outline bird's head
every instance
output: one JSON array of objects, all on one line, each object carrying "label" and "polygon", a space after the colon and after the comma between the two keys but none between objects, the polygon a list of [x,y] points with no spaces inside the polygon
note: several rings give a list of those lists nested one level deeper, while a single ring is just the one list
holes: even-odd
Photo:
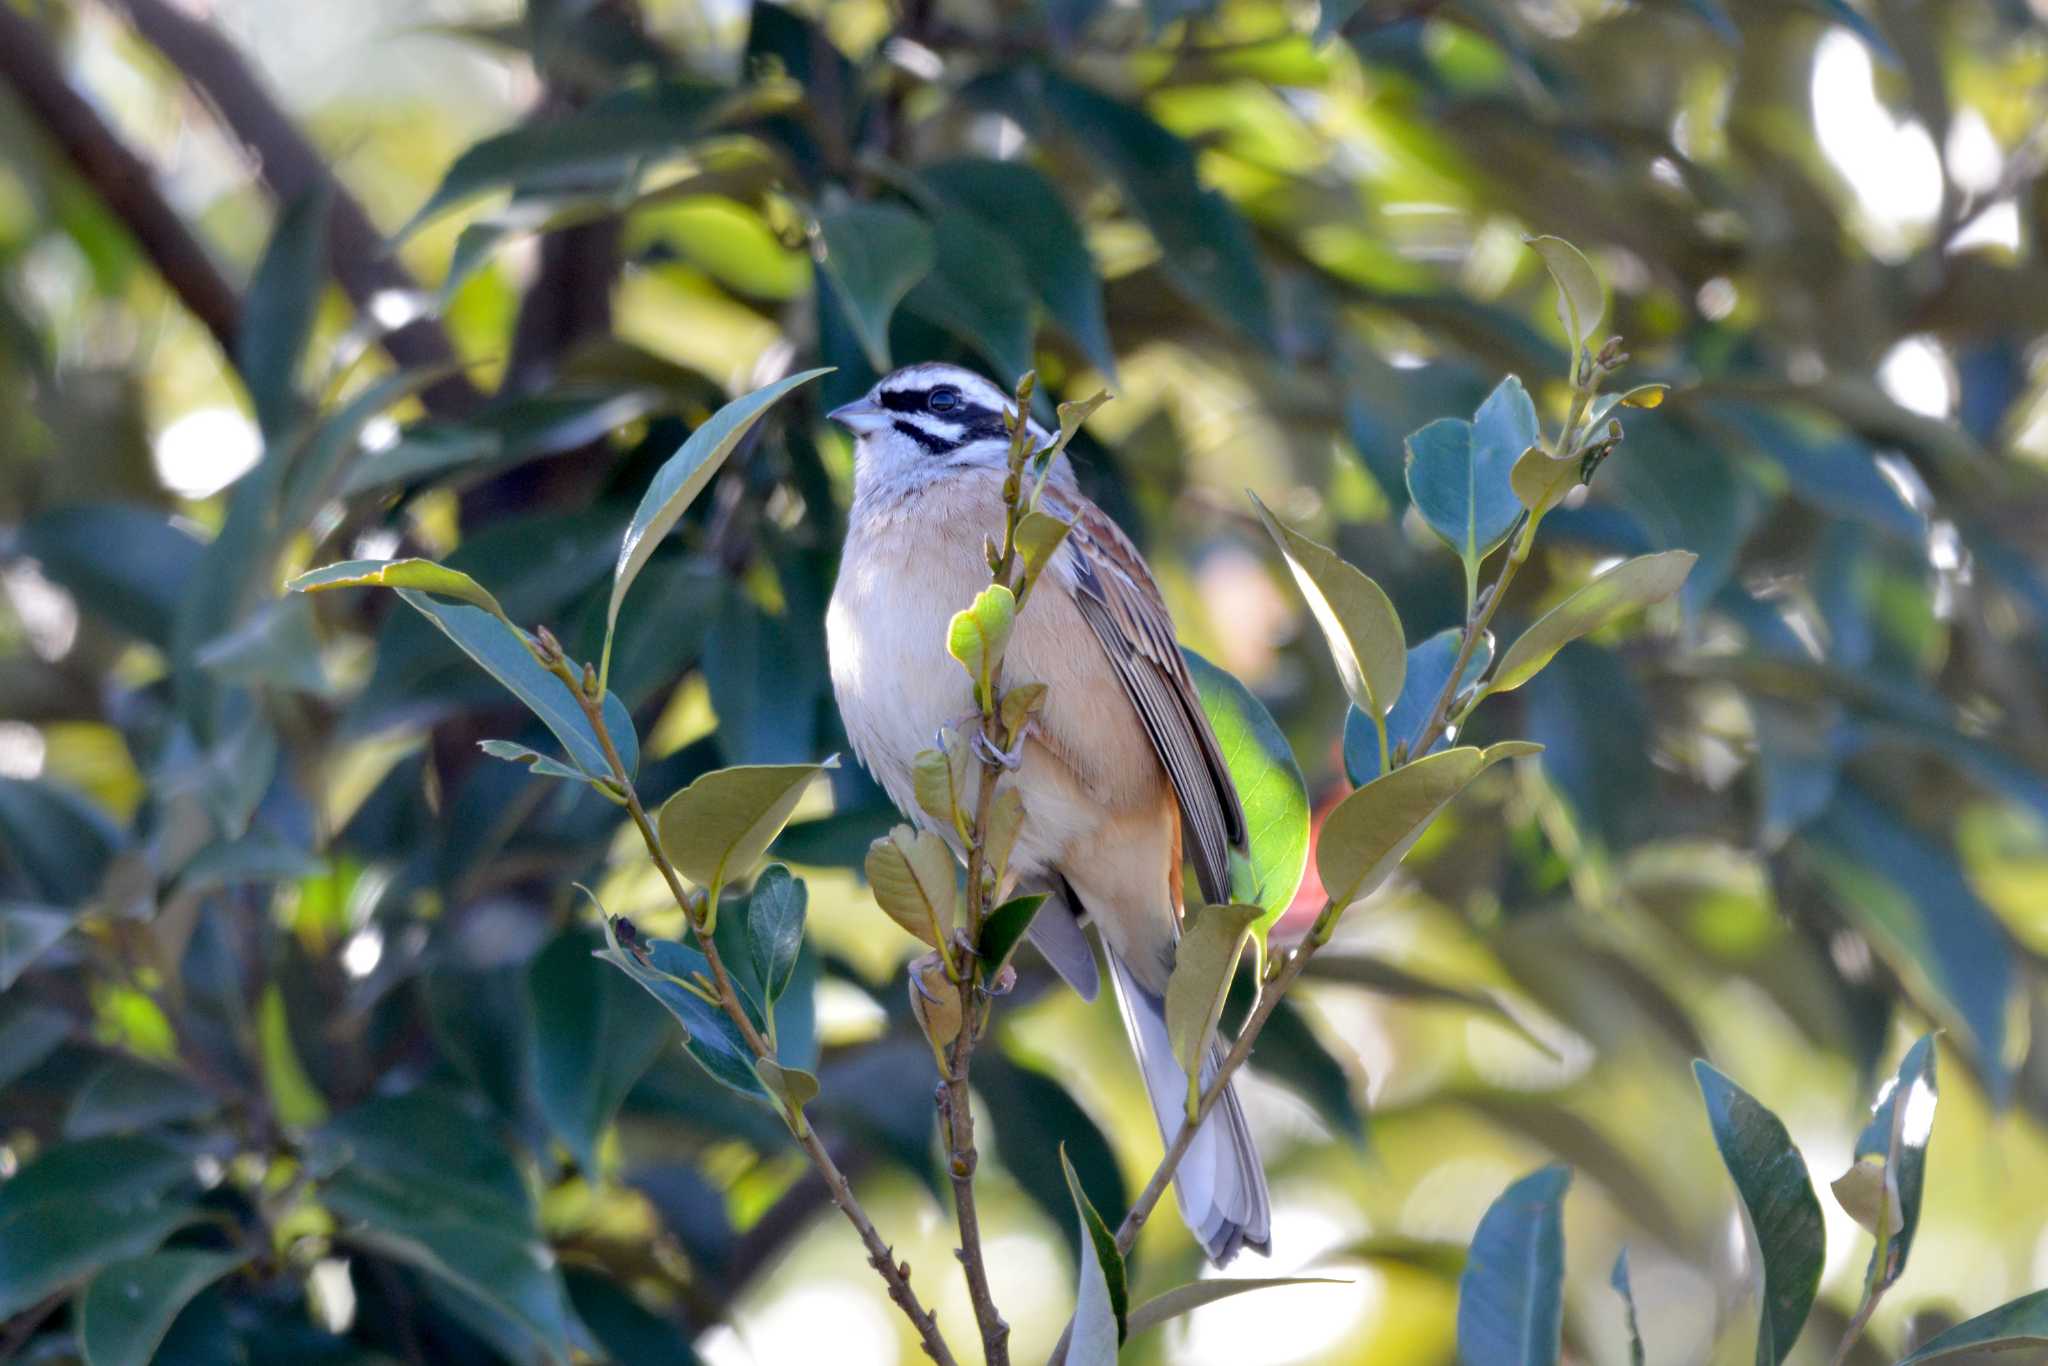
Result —
[{"label": "bird's head", "polygon": [[[856,434],[857,480],[863,485],[890,492],[910,489],[968,467],[1006,468],[1011,439],[1003,415],[1015,411],[1014,397],[980,374],[951,364],[925,363],[900,369],[877,382],[862,398],[833,410],[828,417]],[[1052,438],[1034,421],[1030,428],[1036,446],[1048,444]]]}]

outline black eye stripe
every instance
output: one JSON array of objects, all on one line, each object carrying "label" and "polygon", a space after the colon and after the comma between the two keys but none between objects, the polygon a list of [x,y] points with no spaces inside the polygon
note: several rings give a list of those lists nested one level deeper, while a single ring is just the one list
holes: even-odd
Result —
[{"label": "black eye stripe", "polygon": [[893,422],[894,428],[899,432],[913,439],[928,453],[939,454],[954,448],[957,443],[930,433],[914,422],[899,419]]},{"label": "black eye stripe", "polygon": [[924,411],[928,395],[925,391],[917,390],[891,391],[884,390],[878,397],[882,406],[889,411],[903,413]]}]

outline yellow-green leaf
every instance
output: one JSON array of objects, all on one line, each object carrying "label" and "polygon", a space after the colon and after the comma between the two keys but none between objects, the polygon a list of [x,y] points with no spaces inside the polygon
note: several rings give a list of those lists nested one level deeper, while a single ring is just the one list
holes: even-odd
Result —
[{"label": "yellow-green leaf", "polygon": [[865,859],[865,871],[877,903],[901,928],[936,948],[950,936],[954,923],[957,898],[954,855],[941,838],[933,833],[898,824],[888,835],[874,840]]},{"label": "yellow-green leaf", "polygon": [[497,599],[467,574],[422,557],[391,561],[361,560],[336,563],[299,575],[285,584],[286,591],[312,593],[348,587],[372,586],[413,589],[460,601],[485,609],[501,620],[510,621]]},{"label": "yellow-green leaf", "polygon": [[911,1010],[921,1030],[935,1049],[941,1051],[949,1048],[959,1033],[963,1012],[959,986],[947,976],[944,962],[938,953],[929,953],[915,960],[908,968],[908,988]]},{"label": "yellow-green leaf", "polygon": [[1554,458],[1540,446],[1532,446],[1521,455],[1512,468],[1510,482],[1515,494],[1523,506],[1539,517],[1555,506],[1579,483],[1580,461],[1569,458]]},{"label": "yellow-green leaf", "polygon": [[1024,819],[1025,811],[1021,794],[1014,785],[1005,785],[996,792],[991,805],[984,853],[985,861],[1000,882],[1006,870]]},{"label": "yellow-green leaf", "polygon": [[1660,407],[1664,401],[1669,387],[1658,382],[1634,387],[1621,395],[1620,401],[1623,405],[1646,410]]},{"label": "yellow-green leaf", "polygon": [[1468,746],[1442,751],[1398,768],[1350,794],[1327,818],[1317,842],[1316,865],[1330,901],[1341,909],[1363,898],[1381,885],[1444,806],[1491,765],[1508,758],[1538,753],[1541,747],[1527,742],[1509,741],[1482,750]]},{"label": "yellow-green leaf", "polygon": [[977,702],[986,697],[991,681],[1013,629],[1016,609],[1015,598],[1008,588],[998,584],[985,588],[970,606],[956,614],[948,627],[948,652],[961,663],[975,683]]},{"label": "yellow-green leaf", "polygon": [[1512,691],[1536,675],[1565,645],[1606,625],[1629,612],[1668,598],[1681,587],[1698,557],[1691,552],[1675,550],[1631,559],[1598,575],[1542,617],[1508,648],[1487,687],[1489,694]]},{"label": "yellow-green leaf", "polygon": [[1057,412],[1060,431],[1053,449],[1057,451],[1065,448],[1089,417],[1113,397],[1104,389],[1083,400],[1065,402],[1058,405]]},{"label": "yellow-green leaf", "polygon": [[663,804],[657,820],[662,851],[683,874],[707,889],[719,888],[750,870],[787,822],[809,784],[820,772],[837,765],[836,757],[820,764],[735,767],[706,773]]},{"label": "yellow-green leaf", "polygon": [[1344,686],[1355,705],[1372,716],[1383,716],[1400,694],[1406,666],[1406,648],[1401,623],[1391,601],[1374,581],[1327,548],[1285,527],[1253,496],[1259,515],[1281,551],[1326,640]]},{"label": "yellow-green leaf", "polygon": [[1559,290],[1558,316],[1573,344],[1574,350],[1597,332],[1605,316],[1607,300],[1605,288],[1588,260],[1575,246],[1561,238],[1547,235],[1524,239],[1541,256]]},{"label": "yellow-green leaf", "polygon": [[1028,593],[1071,529],[1071,524],[1046,512],[1034,510],[1026,514],[1018,523],[1014,536],[1014,542],[1024,569],[1023,590]]},{"label": "yellow-green leaf", "polygon": [[[1886,1179],[1885,1162],[1882,1158],[1857,1159],[1843,1174],[1830,1184],[1839,1205],[1863,1228],[1874,1236],[1889,1237],[1903,1229],[1904,1223],[1898,1190]],[[1887,1226],[1881,1236],[1878,1231],[1881,1217]]]},{"label": "yellow-green leaf", "polygon": [[1008,744],[1014,747],[1021,728],[1031,715],[1042,706],[1048,690],[1044,683],[1029,682],[1005,688],[1001,707],[1001,719]]},{"label": "yellow-green leaf", "polygon": [[968,813],[972,805],[970,782],[973,766],[970,748],[957,734],[949,730],[943,736],[945,749],[924,749],[914,757],[912,767],[913,791],[920,808],[944,829],[952,829],[964,842],[970,834]]},{"label": "yellow-green leaf", "polygon": [[817,1076],[800,1069],[783,1067],[766,1058],[755,1060],[754,1069],[761,1082],[771,1094],[781,1099],[792,1108],[800,1110],[820,1094],[821,1088]]},{"label": "yellow-green leaf", "polygon": [[1198,1102],[1201,1072],[1232,978],[1251,927],[1265,912],[1257,905],[1206,906],[1192,916],[1179,943],[1165,998],[1166,1023],[1172,1047],[1189,1081],[1189,1106]]}]

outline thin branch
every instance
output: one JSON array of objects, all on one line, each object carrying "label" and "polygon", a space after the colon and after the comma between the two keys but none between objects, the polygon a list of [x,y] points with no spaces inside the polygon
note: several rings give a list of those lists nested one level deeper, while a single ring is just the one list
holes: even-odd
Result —
[{"label": "thin branch", "polygon": [[212,334],[225,355],[234,356],[240,324],[239,294],[206,249],[158,191],[152,169],[103,122],[89,103],[66,80],[57,59],[34,24],[11,6],[0,5],[0,77],[58,146],[111,213],[125,224],[168,287]]},{"label": "thin branch", "polygon": [[[323,185],[329,187],[333,204],[328,234],[331,267],[336,280],[358,309],[367,309],[373,297],[388,292],[417,297],[422,288],[390,253],[387,242],[356,199],[254,75],[235,47],[210,24],[161,0],[103,0],[110,7],[125,14],[134,27],[208,101],[222,124],[257,163],[259,175],[281,201],[291,201]],[[381,345],[402,369],[455,366],[460,356],[439,323],[422,316],[383,335]],[[458,416],[478,406],[482,397],[462,372],[454,371],[422,393],[422,401],[438,416]]]},{"label": "thin branch", "polygon": [[[776,1055],[747,1016],[713,937],[700,929],[701,916],[665,851],[609,732],[604,716],[603,693],[597,688],[594,669],[579,679],[550,635],[542,634],[536,655],[573,692],[600,743],[613,779],[649,854],[686,917],[710,969],[719,1002],[756,1059],[773,1062]],[[899,1263],[856,1198],[847,1179],[799,1107],[785,1103],[785,1117],[794,1136],[825,1183],[832,1200],[853,1225],[868,1253],[870,1263],[885,1281],[891,1297],[917,1330],[925,1351],[938,1366],[955,1366],[955,1361],[938,1328],[935,1314],[922,1306],[909,1284],[909,1264]]]}]

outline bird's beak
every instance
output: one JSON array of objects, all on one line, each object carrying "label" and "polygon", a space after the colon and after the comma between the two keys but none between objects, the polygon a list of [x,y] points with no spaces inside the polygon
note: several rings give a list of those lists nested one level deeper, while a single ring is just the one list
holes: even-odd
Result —
[{"label": "bird's beak", "polygon": [[853,402],[841,406],[827,413],[828,419],[843,426],[858,435],[865,435],[888,425],[890,419],[885,409],[868,398],[864,397]]}]

